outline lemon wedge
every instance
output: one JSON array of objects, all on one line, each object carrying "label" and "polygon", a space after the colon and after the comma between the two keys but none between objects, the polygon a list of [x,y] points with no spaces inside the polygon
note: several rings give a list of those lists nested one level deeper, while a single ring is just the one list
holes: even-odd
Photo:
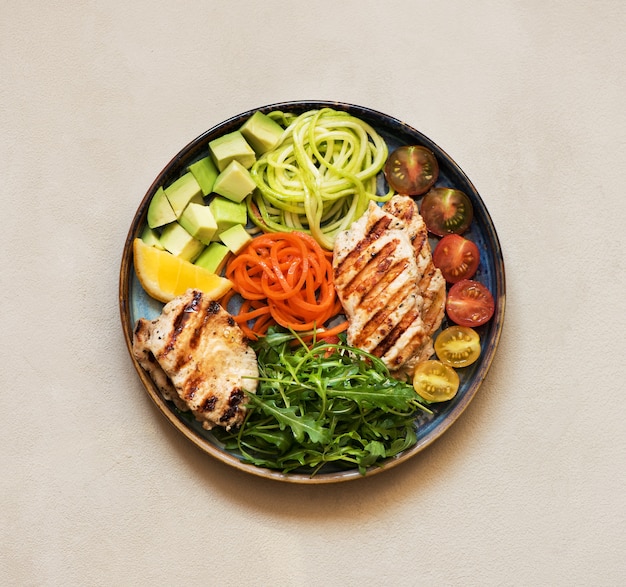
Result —
[{"label": "lemon wedge", "polygon": [[148,295],[162,302],[167,303],[190,288],[198,289],[212,299],[218,299],[230,290],[233,283],[227,279],[178,257],[164,250],[160,250],[145,243],[139,238],[135,238],[133,242],[133,253],[135,270],[140,283]]}]

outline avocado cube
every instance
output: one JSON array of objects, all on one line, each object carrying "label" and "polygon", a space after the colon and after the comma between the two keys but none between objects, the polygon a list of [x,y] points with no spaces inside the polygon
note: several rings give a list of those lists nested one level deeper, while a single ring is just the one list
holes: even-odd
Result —
[{"label": "avocado cube", "polygon": [[220,274],[230,253],[230,251],[227,246],[219,242],[214,242],[207,246],[194,263],[213,273]]},{"label": "avocado cube", "polygon": [[202,201],[202,191],[197,181],[191,172],[187,172],[175,181],[168,187],[164,190],[168,200],[178,220],[186,207],[191,201]]},{"label": "avocado cube", "polygon": [[219,171],[223,171],[232,160],[238,160],[247,170],[253,165],[256,159],[255,152],[242,135],[240,131],[233,131],[209,142],[209,151],[211,156]]},{"label": "avocado cube", "polygon": [[284,130],[278,123],[264,113],[257,111],[241,126],[240,131],[257,155],[261,155],[274,148],[280,143]]},{"label": "avocado cube", "polygon": [[202,203],[191,202],[184,210],[178,222],[190,235],[199,240],[204,244],[208,245],[217,230],[217,224],[209,207]]},{"label": "avocado cube", "polygon": [[188,261],[193,262],[200,254],[204,248],[204,244],[192,236],[177,222],[174,222],[165,226],[162,232],[160,240],[165,249],[174,255]]},{"label": "avocado cube", "polygon": [[149,228],[156,228],[172,222],[176,219],[176,215],[170,204],[162,187],[159,187],[150,202],[147,214],[147,220]]},{"label": "avocado cube", "polygon": [[237,254],[253,239],[242,224],[236,224],[220,234],[220,239],[228,248],[232,253]]},{"label": "avocado cube", "polygon": [[247,223],[247,210],[245,202],[238,203],[221,196],[215,196],[209,205],[211,211],[218,227],[213,239],[217,241],[220,233],[237,224],[241,224],[245,226]]},{"label": "avocado cube", "polygon": [[240,202],[256,188],[256,184],[249,171],[236,160],[232,160],[228,165],[219,175],[216,180],[213,189],[214,192],[223,196],[235,202]]},{"label": "avocado cube", "polygon": [[146,225],[143,230],[140,238],[148,245],[156,248],[160,250],[164,250],[164,248],[160,241],[160,237],[156,230],[153,229]]},{"label": "avocado cube", "polygon": [[212,192],[214,183],[219,173],[213,161],[210,156],[207,156],[189,165],[187,169],[191,172],[200,186],[201,189],[204,196],[206,196]]}]

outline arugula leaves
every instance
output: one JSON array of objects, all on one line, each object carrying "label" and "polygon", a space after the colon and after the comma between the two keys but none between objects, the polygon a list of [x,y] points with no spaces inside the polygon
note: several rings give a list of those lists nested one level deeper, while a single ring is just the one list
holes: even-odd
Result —
[{"label": "arugula leaves", "polygon": [[275,328],[254,344],[259,366],[257,394],[249,394],[248,412],[244,423],[237,431],[213,430],[228,450],[239,452],[243,461],[286,472],[303,470],[313,475],[321,470],[358,468],[361,474],[366,474],[366,469],[400,453],[416,443],[415,417],[418,410],[430,413],[410,384],[391,377],[387,368],[379,359],[361,350],[341,344],[318,342],[309,347],[291,333]]}]

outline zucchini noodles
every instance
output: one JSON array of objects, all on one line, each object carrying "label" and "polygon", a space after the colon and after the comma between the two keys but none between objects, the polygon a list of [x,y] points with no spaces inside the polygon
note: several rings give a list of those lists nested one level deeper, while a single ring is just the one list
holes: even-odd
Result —
[{"label": "zucchini noodles", "polygon": [[295,230],[311,234],[322,247],[332,251],[336,234],[347,228],[366,211],[370,201],[383,202],[391,198],[393,190],[384,195],[377,195],[377,176],[384,165],[388,154],[387,144],[370,125],[346,112],[325,108],[306,112],[298,116],[275,111],[268,115],[286,128],[278,146],[262,155],[251,168],[251,174],[258,188],[248,200],[249,217],[258,227],[267,232],[290,232]]}]

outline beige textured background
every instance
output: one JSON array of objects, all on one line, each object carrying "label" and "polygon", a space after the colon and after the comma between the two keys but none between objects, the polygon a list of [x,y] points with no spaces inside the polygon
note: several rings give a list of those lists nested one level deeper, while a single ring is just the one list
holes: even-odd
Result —
[{"label": "beige textured background", "polygon": [[[0,218],[2,227],[0,373],[0,585],[623,585],[626,580],[625,286],[626,6],[621,0],[426,2],[417,1],[215,2],[93,1],[55,2],[4,0],[0,18]],[[292,486],[251,477],[232,470],[197,451],[164,420],[144,392],[124,346],[117,304],[118,273],[123,243],[134,212],[154,177],[182,146],[219,121],[255,106],[290,99],[338,99],[384,111],[418,128],[450,154],[475,183],[493,217],[506,256],[508,305],[501,345],[487,380],[465,414],[438,442],[406,464],[370,479],[331,486]]]}]

